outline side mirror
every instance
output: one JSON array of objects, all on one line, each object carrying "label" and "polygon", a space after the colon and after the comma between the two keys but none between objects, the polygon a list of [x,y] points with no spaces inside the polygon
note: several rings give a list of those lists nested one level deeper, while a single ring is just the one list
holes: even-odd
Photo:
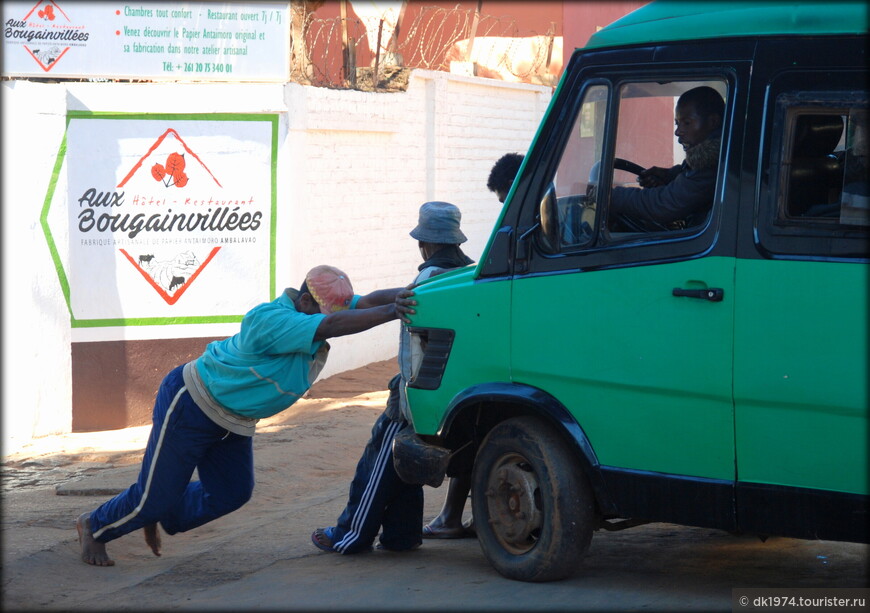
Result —
[{"label": "side mirror", "polygon": [[513,241],[513,228],[509,226],[503,226],[496,232],[485,263],[486,275],[506,275],[510,273],[511,267],[511,248]]},{"label": "side mirror", "polygon": [[554,254],[559,252],[560,240],[560,228],[557,197],[556,192],[555,185],[551,182],[540,202],[539,209],[539,215],[540,225],[538,235],[540,247],[547,253]]}]

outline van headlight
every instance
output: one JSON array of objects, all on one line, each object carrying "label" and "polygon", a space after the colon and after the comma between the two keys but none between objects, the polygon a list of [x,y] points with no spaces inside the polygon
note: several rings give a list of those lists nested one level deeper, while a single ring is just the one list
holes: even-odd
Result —
[{"label": "van headlight", "polygon": [[417,389],[435,390],[439,387],[443,376],[452,346],[455,334],[453,330],[434,328],[418,328],[410,327],[408,330],[410,334],[411,377],[408,386]]}]

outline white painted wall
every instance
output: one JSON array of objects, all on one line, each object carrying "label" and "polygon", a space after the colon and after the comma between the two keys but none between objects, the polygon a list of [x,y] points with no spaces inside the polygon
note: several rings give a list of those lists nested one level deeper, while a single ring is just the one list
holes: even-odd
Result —
[{"label": "white painted wall", "polygon": [[[468,255],[478,259],[501,209],[496,197],[485,188],[491,166],[504,152],[526,152],[551,97],[551,88],[420,70],[412,72],[408,92],[385,94],[308,87],[292,84],[39,83],[9,80],[2,83],[3,173],[2,189],[3,379],[3,453],[35,437],[71,431],[71,341],[227,336],[236,332],[238,324],[217,324],[71,329],[67,309],[39,220],[64,130],[67,110],[157,113],[257,112],[281,114],[278,157],[277,286],[298,286],[308,268],[326,262],[346,270],[358,293],[408,284],[420,260],[416,242],[407,234],[416,224],[418,206],[428,200],[447,200],[461,208]],[[395,356],[399,328],[397,321],[359,335],[331,340],[333,350],[322,377]]]}]

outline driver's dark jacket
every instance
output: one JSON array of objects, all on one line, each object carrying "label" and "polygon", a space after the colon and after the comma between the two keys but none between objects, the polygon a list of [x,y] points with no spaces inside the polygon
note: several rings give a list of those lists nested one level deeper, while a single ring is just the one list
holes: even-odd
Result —
[{"label": "driver's dark jacket", "polygon": [[670,169],[669,181],[666,185],[652,188],[614,187],[611,194],[611,209],[617,218],[629,218],[634,225],[648,231],[654,231],[674,228],[676,223],[683,227],[688,227],[702,223],[710,210],[714,197],[719,152],[721,139],[717,135],[687,150],[685,162]]}]

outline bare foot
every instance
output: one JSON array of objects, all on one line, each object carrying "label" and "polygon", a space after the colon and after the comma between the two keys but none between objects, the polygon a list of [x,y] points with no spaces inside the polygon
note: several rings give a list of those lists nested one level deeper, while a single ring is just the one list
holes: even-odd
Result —
[{"label": "bare foot", "polygon": [[146,543],[151,549],[155,556],[161,556],[160,550],[161,548],[161,538],[158,531],[156,523],[146,525],[143,529]]},{"label": "bare foot", "polygon": [[80,546],[82,550],[81,559],[88,564],[99,566],[111,566],[116,563],[108,557],[104,543],[98,542],[93,538],[89,518],[89,513],[84,513],[77,518],[76,523]]}]

